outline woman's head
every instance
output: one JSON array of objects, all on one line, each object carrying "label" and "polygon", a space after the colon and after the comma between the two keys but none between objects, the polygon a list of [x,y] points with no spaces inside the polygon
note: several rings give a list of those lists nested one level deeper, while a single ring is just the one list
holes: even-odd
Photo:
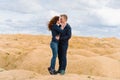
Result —
[{"label": "woman's head", "polygon": [[59,16],[55,16],[49,21],[48,26],[48,28],[50,31],[53,25],[54,24],[59,23]]}]

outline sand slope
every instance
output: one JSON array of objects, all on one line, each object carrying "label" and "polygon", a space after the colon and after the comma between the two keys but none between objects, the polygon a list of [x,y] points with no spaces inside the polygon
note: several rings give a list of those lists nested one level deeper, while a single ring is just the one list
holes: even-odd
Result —
[{"label": "sand slope", "polygon": [[63,76],[59,75],[52,76],[50,75],[41,75],[31,71],[21,70],[8,70],[10,71],[6,71],[0,72],[0,80],[118,80],[120,79],[115,79],[103,77],[94,76],[86,75],[71,74],[67,74]]},{"label": "sand slope", "polygon": [[[51,38],[50,36],[36,35],[24,35],[19,34],[15,35],[0,35],[0,80],[47,80],[74,80],[76,77],[76,80],[115,80],[115,78],[119,80],[120,78],[120,40],[116,38],[101,38],[103,39],[88,37],[72,37],[72,39],[70,41],[68,53],[68,63],[66,75],[64,76],[59,75],[55,76],[50,76],[47,70],[48,65],[49,66],[51,55],[51,50],[49,46]],[[95,79],[90,79],[91,77],[89,76],[93,76],[94,78]],[[58,65],[57,63],[56,68],[57,70]]]}]

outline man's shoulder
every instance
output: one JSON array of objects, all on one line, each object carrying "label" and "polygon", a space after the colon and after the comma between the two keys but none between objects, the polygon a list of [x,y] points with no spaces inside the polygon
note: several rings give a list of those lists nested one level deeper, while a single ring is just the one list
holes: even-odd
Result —
[{"label": "man's shoulder", "polygon": [[67,23],[66,27],[70,29],[71,29],[71,26]]}]

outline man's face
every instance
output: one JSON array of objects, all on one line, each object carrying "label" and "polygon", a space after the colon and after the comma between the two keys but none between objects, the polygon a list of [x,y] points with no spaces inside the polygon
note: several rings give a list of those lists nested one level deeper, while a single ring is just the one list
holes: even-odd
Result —
[{"label": "man's face", "polygon": [[61,18],[60,16],[60,21],[61,23],[65,23],[66,21],[66,19],[62,16]]}]

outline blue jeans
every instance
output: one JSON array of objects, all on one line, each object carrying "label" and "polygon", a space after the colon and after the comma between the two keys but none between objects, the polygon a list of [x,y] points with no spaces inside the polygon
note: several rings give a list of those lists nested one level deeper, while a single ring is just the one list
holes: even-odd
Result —
[{"label": "blue jeans", "polygon": [[58,43],[56,42],[52,42],[51,41],[50,46],[52,50],[52,55],[51,64],[50,68],[55,69],[56,59],[56,58],[58,54]]}]

